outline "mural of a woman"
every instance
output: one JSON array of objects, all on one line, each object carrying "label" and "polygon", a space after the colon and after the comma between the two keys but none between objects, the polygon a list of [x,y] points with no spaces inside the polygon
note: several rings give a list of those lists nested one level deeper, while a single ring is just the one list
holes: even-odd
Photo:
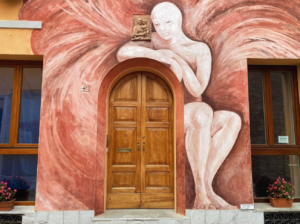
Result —
[{"label": "mural of a woman", "polygon": [[234,145],[241,127],[241,119],[237,114],[227,111],[218,111],[214,112],[210,106],[202,101],[201,95],[204,92],[208,85],[211,73],[211,55],[209,47],[204,43],[191,40],[182,32],[182,15],[180,11],[173,3],[167,2],[162,2],[155,6],[152,11],[151,16],[156,32],[152,33],[152,42],[128,42],[119,49],[117,56],[119,62],[132,58],[139,57],[147,57],[168,64],[185,88],[185,98],[184,117],[186,138],[185,143],[188,157],[194,177],[196,197],[194,203],[194,207],[199,209],[228,208],[232,207],[224,200],[213,191],[212,184],[214,176]]}]

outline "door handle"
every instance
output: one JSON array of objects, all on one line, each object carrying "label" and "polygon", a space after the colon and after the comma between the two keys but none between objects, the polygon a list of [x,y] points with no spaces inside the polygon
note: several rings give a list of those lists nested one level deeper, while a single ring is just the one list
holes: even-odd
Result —
[{"label": "door handle", "polygon": [[143,151],[145,151],[145,136],[142,136],[143,140]]},{"label": "door handle", "polygon": [[139,151],[139,142],[137,142],[137,151]]}]

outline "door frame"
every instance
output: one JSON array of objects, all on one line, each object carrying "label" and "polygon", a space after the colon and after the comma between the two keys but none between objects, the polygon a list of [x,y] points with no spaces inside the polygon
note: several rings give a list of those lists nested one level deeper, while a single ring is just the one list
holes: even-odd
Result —
[{"label": "door frame", "polygon": [[185,215],[185,205],[186,201],[185,188],[185,161],[186,155],[184,143],[184,99],[181,85],[175,74],[165,65],[160,62],[151,59],[143,58],[137,58],[124,61],[118,64],[109,71],[104,78],[100,86],[98,98],[97,123],[97,137],[96,156],[95,191],[95,216],[104,213],[106,209],[107,167],[106,137],[108,133],[108,129],[109,121],[108,117],[109,111],[109,98],[114,85],[122,78],[128,74],[138,71],[145,71],[153,73],[159,76],[165,81],[172,91],[174,103],[174,174],[174,196],[175,200],[174,205],[176,213],[183,215]]}]

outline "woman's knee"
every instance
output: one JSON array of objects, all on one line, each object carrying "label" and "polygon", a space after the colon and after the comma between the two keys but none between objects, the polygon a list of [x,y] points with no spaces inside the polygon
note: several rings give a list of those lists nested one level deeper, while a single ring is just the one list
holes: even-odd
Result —
[{"label": "woman's knee", "polygon": [[210,129],[213,118],[213,112],[212,108],[208,105],[204,103],[201,103],[201,105],[199,105],[195,111],[193,118],[193,126],[196,128],[204,128],[206,127]]},{"label": "woman's knee", "polygon": [[239,115],[233,112],[228,112],[228,125],[235,130],[240,131],[242,123],[241,118]]}]

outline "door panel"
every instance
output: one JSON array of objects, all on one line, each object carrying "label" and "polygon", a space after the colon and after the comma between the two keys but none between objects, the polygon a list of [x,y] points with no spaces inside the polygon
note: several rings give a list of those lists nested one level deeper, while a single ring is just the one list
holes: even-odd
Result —
[{"label": "door panel", "polygon": [[112,90],[110,98],[109,117],[109,137],[107,199],[107,208],[174,208],[174,151],[173,147],[174,143],[173,132],[173,103],[171,91],[164,81],[156,75],[145,72],[136,72],[127,76],[119,81]]},{"label": "door panel", "polygon": [[169,143],[168,140],[168,136],[169,132],[168,128],[147,128],[147,126],[145,130],[146,140],[146,144],[147,150],[145,150],[145,165],[169,165],[168,150]]},{"label": "door panel", "polygon": [[173,103],[171,91],[164,81],[156,75],[150,73],[144,72],[142,78],[142,91],[142,121],[141,119],[142,145],[143,149],[141,153],[141,208],[174,208],[174,197],[173,193],[174,189],[174,158],[173,147],[174,143],[173,136]]},{"label": "door panel", "polygon": [[113,186],[126,187],[134,187],[135,185],[134,181],[135,179],[135,172],[119,172],[115,171],[114,173],[113,171]]},{"label": "door panel", "polygon": [[137,114],[136,113],[137,108],[133,107],[116,107],[118,106],[114,107],[114,114],[115,116],[114,121],[136,121]]},{"label": "door panel", "polygon": [[164,193],[156,194],[151,194],[143,193],[145,194],[141,194],[141,208],[174,208],[174,195],[173,193],[169,193],[163,194]]},{"label": "door panel", "polygon": [[146,174],[146,187],[151,187],[168,188],[169,186],[169,180],[170,182],[169,172],[155,172],[147,171]]},{"label": "door panel", "polygon": [[158,108],[148,107],[146,116],[147,120],[146,121],[154,122],[157,121],[159,122],[168,121],[168,108]]},{"label": "door panel", "polygon": [[168,102],[169,100],[169,96],[168,89],[166,85],[162,79],[155,75],[150,73],[144,72],[143,80],[144,80],[143,86],[147,87],[145,88],[144,88],[146,96],[146,102]]},{"label": "door panel", "polygon": [[140,78],[140,72],[136,72],[134,76],[130,75],[129,77],[125,77],[125,80],[122,79],[115,87],[114,95],[113,99],[115,99],[112,101],[133,101],[138,102],[138,97],[139,89],[140,89],[138,85],[139,80],[138,75]]},{"label": "door panel", "polygon": [[118,193],[120,194],[108,194],[107,197],[107,209],[116,209],[123,208],[121,209],[132,208],[140,208],[140,194],[134,193],[133,194],[127,193],[122,193],[124,194]]},{"label": "door panel", "polygon": [[119,164],[126,165],[136,165],[137,153],[135,150],[136,146],[137,138],[137,128],[114,128],[113,131],[114,131],[113,136],[115,142],[112,144],[114,145],[116,150],[114,152],[113,165],[121,165]]},{"label": "door panel", "polygon": [[140,208],[140,151],[138,150],[137,143],[140,138],[140,122],[141,84],[141,75],[139,71],[130,75],[118,82],[113,89],[110,97],[109,120],[109,142],[108,146],[109,150],[108,157],[108,176],[107,191],[108,195],[107,200],[107,208]]}]

